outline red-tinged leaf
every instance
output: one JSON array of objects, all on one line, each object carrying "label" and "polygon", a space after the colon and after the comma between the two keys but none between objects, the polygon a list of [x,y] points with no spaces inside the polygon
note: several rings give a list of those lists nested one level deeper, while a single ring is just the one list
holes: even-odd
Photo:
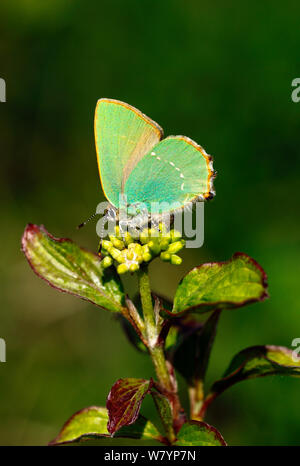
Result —
[{"label": "red-tinged leaf", "polygon": [[295,358],[293,351],[286,347],[266,345],[267,346],[255,346],[244,349],[235,356],[231,362],[222,379],[219,380],[214,383],[211,389],[211,394],[218,395],[228,388],[237,383],[251,378],[264,377],[268,375],[284,375],[298,377],[300,376],[300,364],[299,359]]},{"label": "red-tinged leaf", "polygon": [[124,379],[119,379],[113,386],[108,396],[106,405],[109,415],[109,419],[107,429],[111,434],[113,434],[122,427],[129,425],[134,423],[138,417],[142,401],[153,385],[152,379],[149,380],[132,378],[126,378]]},{"label": "red-tinged leaf", "polygon": [[43,226],[29,224],[26,228],[22,240],[22,248],[28,261],[34,272],[51,286],[61,291],[69,293],[91,302],[105,309],[115,312],[121,312],[124,304],[124,294],[121,283],[119,278],[113,269],[108,270],[103,267],[99,256],[80,247],[70,240],[65,238],[56,238],[49,234]]},{"label": "red-tinged leaf", "polygon": [[221,379],[217,380],[212,386],[202,405],[199,415],[203,418],[208,407],[219,395],[232,386],[237,383],[245,380],[272,375],[280,375],[296,377],[300,378],[300,364],[299,360],[292,350],[288,348],[279,346],[266,345],[264,346],[255,346],[247,348],[235,355],[226,371]]}]

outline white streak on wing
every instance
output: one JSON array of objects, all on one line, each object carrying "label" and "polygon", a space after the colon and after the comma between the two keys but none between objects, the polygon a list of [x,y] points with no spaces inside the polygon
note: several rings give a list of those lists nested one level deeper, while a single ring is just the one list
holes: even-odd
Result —
[{"label": "white streak on wing", "polygon": [[184,190],[184,183],[182,183],[181,186],[181,190]]}]

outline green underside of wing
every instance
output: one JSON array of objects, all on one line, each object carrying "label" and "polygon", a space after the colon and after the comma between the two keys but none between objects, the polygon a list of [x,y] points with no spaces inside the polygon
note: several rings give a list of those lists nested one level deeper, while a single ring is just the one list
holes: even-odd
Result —
[{"label": "green underside of wing", "polygon": [[158,126],[140,112],[132,107],[124,103],[107,99],[102,99],[98,101],[95,116],[95,137],[100,175],[104,193],[107,198],[114,206],[119,207],[119,195],[122,191],[122,187],[128,175],[141,158],[161,139],[162,131]]},{"label": "green underside of wing", "polygon": [[[132,171],[129,176],[125,185],[125,192],[128,204],[137,203],[144,203],[151,213],[158,213],[167,212],[186,205],[189,202],[200,196],[205,196],[210,190],[209,176],[210,172],[209,161],[208,156],[205,155],[187,139],[180,137],[170,137],[161,141],[142,158]],[[161,203],[164,202],[166,206],[151,205],[151,203]]]}]

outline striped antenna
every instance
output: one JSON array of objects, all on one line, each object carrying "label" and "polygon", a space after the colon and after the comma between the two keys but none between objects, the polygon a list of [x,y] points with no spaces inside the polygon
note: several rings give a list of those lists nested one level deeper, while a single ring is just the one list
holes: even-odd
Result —
[{"label": "striped antenna", "polygon": [[96,212],[97,213],[92,214],[88,219],[77,226],[77,229],[79,229],[83,227],[96,216],[100,214]]}]

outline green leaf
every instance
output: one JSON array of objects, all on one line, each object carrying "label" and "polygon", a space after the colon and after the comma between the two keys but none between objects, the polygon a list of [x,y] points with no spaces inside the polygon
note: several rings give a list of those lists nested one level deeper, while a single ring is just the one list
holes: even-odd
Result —
[{"label": "green leaf", "polygon": [[177,441],[172,445],[177,446],[225,446],[227,445],[222,436],[215,428],[203,422],[193,421],[187,421],[182,427],[179,432],[177,436]]},{"label": "green leaf", "polygon": [[134,423],[138,417],[142,401],[153,385],[152,379],[149,380],[132,378],[126,378],[124,379],[119,379],[113,386],[108,396],[106,406],[108,411],[109,417],[107,428],[110,433],[113,434],[122,427],[129,425]]},{"label": "green leaf", "polygon": [[161,437],[159,432],[153,424],[141,415],[134,424],[119,430],[112,439],[107,429],[108,417],[107,408],[93,406],[79,411],[72,416],[65,424],[59,434],[49,445],[56,445],[68,443],[76,443],[87,442],[87,440],[96,439],[97,443],[105,445],[112,443],[112,445],[124,444],[124,439],[136,439],[145,443],[150,441],[150,445],[155,441],[159,441]]},{"label": "green leaf", "polygon": [[181,315],[188,311],[201,313],[218,309],[228,309],[240,307],[250,303],[263,300],[268,297],[267,290],[267,278],[264,271],[257,262],[244,253],[235,253],[231,260],[224,262],[207,263],[193,269],[183,278],[178,287],[175,295],[173,312],[164,311],[170,316],[176,316]]},{"label": "green leaf", "polygon": [[124,300],[124,295],[121,282],[113,268],[107,269],[103,268],[100,257],[93,253],[85,250],[79,247],[69,239],[58,239],[49,234],[43,226],[28,224],[25,230],[22,240],[22,248],[30,265],[36,274],[43,279],[51,286],[61,291],[69,293],[91,302],[105,309],[115,312],[121,312]]},{"label": "green leaf", "polygon": [[215,311],[203,325],[195,321],[194,323],[190,322],[190,326],[183,327],[182,333],[179,333],[179,338],[176,346],[172,348],[171,353],[169,357],[172,361],[174,366],[187,381],[190,386],[194,386],[196,380],[203,380],[205,376],[211,350],[215,337],[217,324],[219,319],[220,311]]},{"label": "green leaf", "polygon": [[152,396],[160,417],[168,438],[171,441],[175,439],[175,436],[173,427],[173,423],[172,410],[171,405],[168,399],[163,395],[152,389],[151,394]]},{"label": "green leaf", "polygon": [[300,377],[300,361],[294,358],[293,351],[285,347],[275,346],[254,346],[245,349],[236,355],[231,362],[222,379],[215,382],[211,388],[208,399],[214,398],[228,388],[237,383],[248,379],[270,375],[286,375]]}]

